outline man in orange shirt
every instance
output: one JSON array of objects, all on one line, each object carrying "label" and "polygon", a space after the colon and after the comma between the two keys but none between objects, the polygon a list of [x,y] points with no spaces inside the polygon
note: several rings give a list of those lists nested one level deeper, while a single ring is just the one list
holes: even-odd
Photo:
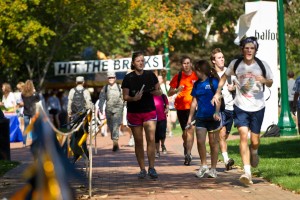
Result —
[{"label": "man in orange shirt", "polygon": [[173,78],[170,83],[170,89],[168,93],[168,96],[176,95],[175,103],[175,107],[177,111],[178,118],[183,134],[182,134],[184,150],[185,160],[184,164],[189,166],[192,159],[191,150],[193,145],[194,139],[194,127],[189,129],[185,129],[188,120],[192,99],[191,92],[194,84],[198,79],[197,75],[192,69],[192,65],[191,58],[187,56],[181,57],[182,70],[177,74]]}]

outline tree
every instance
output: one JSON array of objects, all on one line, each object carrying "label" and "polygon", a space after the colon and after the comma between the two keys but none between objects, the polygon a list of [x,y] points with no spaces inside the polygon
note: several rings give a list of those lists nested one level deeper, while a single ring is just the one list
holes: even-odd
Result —
[{"label": "tree", "polygon": [[292,5],[285,5],[285,22],[286,44],[287,64],[287,69],[290,70],[294,71],[295,74],[300,75],[300,56],[299,58],[300,52],[299,48],[300,42],[300,2],[298,1],[292,1]]}]

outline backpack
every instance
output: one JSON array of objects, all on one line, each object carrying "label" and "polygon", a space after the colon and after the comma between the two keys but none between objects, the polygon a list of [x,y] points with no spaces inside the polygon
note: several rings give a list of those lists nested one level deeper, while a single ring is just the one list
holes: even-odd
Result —
[{"label": "backpack", "polygon": [[182,76],[182,70],[180,70],[178,74],[177,85],[176,84],[176,89],[179,87]]},{"label": "backpack", "polygon": [[71,105],[71,109],[73,114],[80,112],[85,110],[85,106],[86,102],[85,104],[84,93],[85,89],[79,90],[78,90],[75,88],[74,87],[75,92],[73,96],[72,102]]},{"label": "backpack", "polygon": [[[221,101],[220,111],[224,111],[225,109],[225,104],[224,99],[222,96]],[[210,87],[214,94],[216,93],[215,89],[213,87],[212,79],[213,80],[210,76],[209,78],[209,81]]]},{"label": "backpack", "polygon": [[265,132],[261,137],[279,137],[280,135],[280,128],[275,124],[273,124],[269,126]]},{"label": "backpack", "polygon": [[[264,78],[266,78],[266,71],[265,67],[263,63],[259,58],[255,57],[254,58],[255,60],[259,66],[262,72]],[[236,71],[239,65],[243,59],[243,57],[239,57],[236,61],[234,65],[234,74],[236,74]],[[263,84],[263,92],[265,89],[265,84]]]},{"label": "backpack", "polygon": [[[117,84],[118,89],[120,94],[120,98],[122,98],[122,92],[121,88],[119,84]],[[107,94],[108,89],[108,85],[109,84],[105,85],[104,92],[105,90],[105,94]]]}]

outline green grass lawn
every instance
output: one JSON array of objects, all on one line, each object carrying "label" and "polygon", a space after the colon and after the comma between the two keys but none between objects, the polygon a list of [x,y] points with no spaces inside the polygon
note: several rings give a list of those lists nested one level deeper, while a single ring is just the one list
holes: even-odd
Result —
[{"label": "green grass lawn", "polygon": [[[258,168],[252,168],[253,174],[257,176],[262,177],[271,182],[277,184],[286,189],[300,193],[300,136],[295,138],[261,138],[261,144],[259,150],[260,162]],[[233,158],[236,165],[242,166],[242,163],[239,152],[239,140],[235,140],[231,141],[228,141],[228,150],[229,156]],[[220,157],[221,160],[221,154]]]},{"label": "green grass lawn", "polygon": [[[261,138],[261,144],[259,150],[260,162],[258,168],[252,168],[252,171],[255,176],[262,177],[267,180],[275,184],[279,185],[283,188],[291,191],[295,191],[296,193],[300,193],[300,137],[296,137],[294,138]],[[228,141],[228,150],[229,156],[235,160],[235,165],[242,167],[242,163],[241,158],[239,152],[239,140]],[[176,129],[173,129],[173,136],[181,136],[182,132],[180,128],[179,124],[177,124]],[[237,136],[237,129],[233,127],[231,133]],[[220,160],[223,160],[221,154],[219,156]],[[209,147],[206,148],[209,150]]]},{"label": "green grass lawn", "polygon": [[8,171],[14,168],[20,164],[19,162],[13,161],[0,160],[0,176],[2,176]]}]

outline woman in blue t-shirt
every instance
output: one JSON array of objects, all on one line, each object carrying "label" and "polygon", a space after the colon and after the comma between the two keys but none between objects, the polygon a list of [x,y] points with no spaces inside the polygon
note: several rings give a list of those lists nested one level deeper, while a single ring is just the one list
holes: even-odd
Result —
[{"label": "woman in blue t-shirt", "polygon": [[[188,120],[187,127],[190,127],[194,115],[197,107],[197,111],[195,116],[196,120],[196,129],[197,145],[201,163],[199,170],[196,174],[197,177],[201,178],[207,173],[209,178],[216,178],[217,176],[216,168],[218,156],[218,138],[220,126],[220,114],[219,116],[220,105],[212,105],[211,101],[218,86],[218,76],[214,68],[210,67],[208,62],[204,60],[200,60],[195,63],[195,70],[199,80],[194,83],[193,89],[191,94],[193,97],[191,108]],[[205,144],[207,131],[208,132],[210,149],[211,153],[211,170],[209,170],[207,165],[206,158],[206,148]]]}]

